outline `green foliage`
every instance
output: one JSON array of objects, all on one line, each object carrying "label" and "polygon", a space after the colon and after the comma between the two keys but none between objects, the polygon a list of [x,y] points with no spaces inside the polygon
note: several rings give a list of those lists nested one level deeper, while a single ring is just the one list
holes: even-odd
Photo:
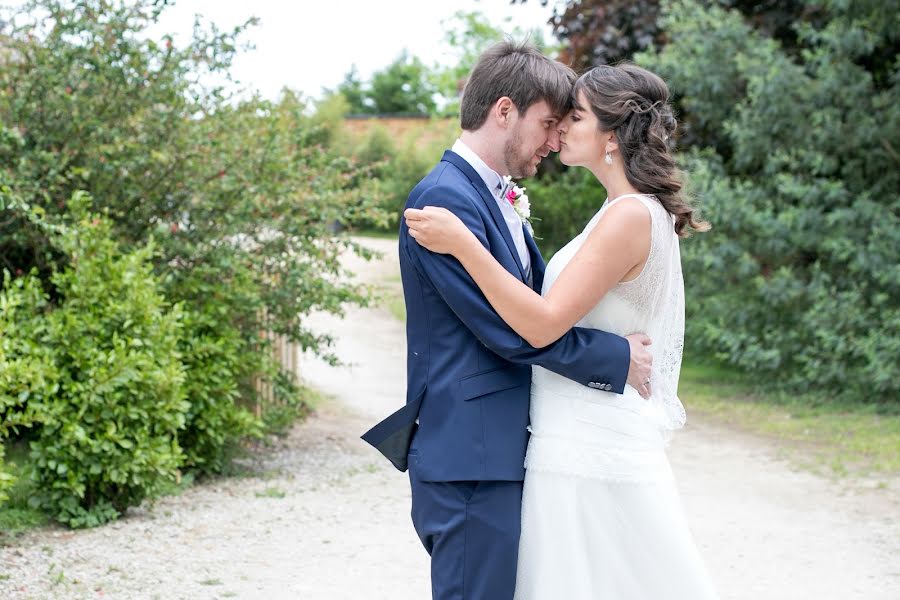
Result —
[{"label": "green foliage", "polygon": [[[660,0],[580,0],[567,2],[554,8],[554,14],[550,21],[555,35],[566,45],[559,58],[580,72],[596,65],[613,64],[629,58],[638,51],[662,47],[665,41],[665,35],[658,22]],[[523,4],[528,0],[518,0]]]},{"label": "green foliage", "polygon": [[400,217],[410,191],[433,167],[458,134],[458,124],[454,119],[433,119],[418,125],[405,136],[400,136],[387,130],[384,126],[374,125],[365,137],[355,145],[351,141],[347,141],[347,150],[359,164],[366,165],[371,178],[366,185],[378,199],[378,212],[374,214],[376,219],[366,216],[343,220],[345,223],[358,228],[397,231]]},{"label": "green foliage", "polygon": [[690,0],[669,3],[663,20],[670,42],[660,53],[639,56],[639,62],[664,76],[680,99],[687,123],[700,129],[709,146],[689,153],[690,183],[714,229],[686,242],[683,247],[691,342],[744,369],[790,385],[876,401],[896,399],[900,390],[900,214],[898,154],[900,147],[900,74],[896,52],[900,27],[900,8],[894,3],[866,1],[808,3],[809,10],[822,11],[817,22],[796,25],[797,48],[788,52],[780,43],[752,29],[741,14]]},{"label": "green foliage", "polygon": [[47,403],[59,389],[59,375],[48,349],[43,342],[46,331],[46,323],[40,317],[47,302],[38,279],[33,274],[12,280],[9,273],[5,270],[2,290],[0,288],[0,416],[0,506],[7,499],[6,491],[15,483],[14,477],[3,469],[3,443],[14,433],[18,433],[20,428],[30,428],[41,419]]},{"label": "green foliage", "polygon": [[372,110],[373,101],[369,97],[367,92],[364,88],[364,83],[360,78],[355,63],[346,75],[334,94],[328,95],[339,95],[343,97],[350,112],[361,114],[369,114]]},{"label": "green foliage", "polygon": [[583,228],[600,208],[605,198],[605,191],[591,172],[586,169],[566,169],[559,177],[545,177],[523,182],[531,204],[536,240],[545,259],[549,260],[558,250],[582,232]]},{"label": "green foliage", "polygon": [[508,21],[499,26],[495,26],[479,11],[457,11],[451,18],[442,21],[441,25],[445,32],[443,40],[456,60],[449,66],[434,66],[431,74],[436,90],[441,97],[440,115],[458,117],[460,97],[469,74],[474,67],[480,55],[492,45],[508,37],[518,40],[528,39],[547,55],[554,55],[558,49],[546,41],[540,28],[534,28],[527,31],[517,27],[510,28]]},{"label": "green foliage", "polygon": [[374,74],[371,81],[371,97],[374,102],[373,109],[378,114],[410,113],[431,114],[435,110],[434,91],[428,79],[428,68],[416,57],[411,57],[405,51],[385,69]]},{"label": "green foliage", "polygon": [[435,64],[430,67],[405,50],[389,65],[373,74],[369,81],[362,81],[354,64],[334,92],[344,97],[348,104],[350,113],[379,115],[396,114],[413,114],[457,117],[460,96],[466,80],[481,53],[493,44],[509,37],[516,39],[530,39],[539,49],[551,55],[557,49],[545,41],[542,31],[538,27],[527,31],[517,27],[509,29],[508,22],[495,27],[480,11],[458,11],[450,18],[441,22],[445,32],[443,41],[454,58],[454,63],[448,66]]},{"label": "green foliage", "polygon": [[[662,49],[669,40],[667,25],[663,21],[663,3],[659,0],[579,0],[564,2],[554,8],[554,14],[550,21],[556,36],[566,44],[559,58],[579,71],[602,64],[614,64],[623,60],[631,60],[638,52]],[[810,3],[803,0],[770,0],[762,2],[758,0],[717,0],[703,4],[739,11],[745,17],[747,24],[767,37],[772,37],[790,51],[797,49],[797,25],[801,22],[820,24],[824,13],[821,3]],[[528,0],[517,0],[522,5]]]},{"label": "green foliage", "polygon": [[[185,416],[185,425],[178,433],[178,442],[184,453],[184,466],[201,474],[218,473],[224,471],[229,455],[229,447],[248,435],[258,435],[260,431],[258,422],[251,412],[239,404],[241,392],[237,381],[255,365],[246,365],[247,345],[241,340],[240,331],[217,319],[216,303],[211,301],[201,308],[185,315],[179,351],[187,374],[184,389],[189,408]],[[249,354],[251,360],[258,360],[257,355]]]},{"label": "green foliage", "polygon": [[354,66],[337,90],[345,96],[352,113],[363,114],[432,114],[436,107],[434,99],[435,90],[430,80],[429,69],[417,57],[411,56],[404,50],[393,62],[383,69],[374,73],[369,83],[365,85],[360,81]]},{"label": "green foliage", "polygon": [[[555,8],[551,23],[555,34],[564,44],[559,59],[581,72],[597,65],[615,64],[624,60],[633,60],[637,53],[649,51],[658,52],[670,42],[672,20],[665,20],[663,8],[666,3],[660,0],[581,0],[562,3]],[[785,0],[760,2],[756,0],[716,0],[702,5],[731,9],[743,15],[746,26],[777,42],[791,57],[801,53],[797,32],[802,24],[820,26],[824,17],[824,9],[820,3],[812,3],[805,0]],[[714,88],[685,100],[706,104],[705,109],[691,108],[685,115],[683,142],[689,145],[714,145],[719,138],[720,130],[705,127],[716,115],[732,105],[720,101],[720,94],[733,94],[733,66],[720,61],[721,77],[693,79],[689,84]],[[701,20],[711,37],[730,36],[735,32],[719,26],[710,13],[692,16]],[[735,49],[753,50],[748,39],[732,40]]]},{"label": "green foliage", "polygon": [[797,465],[828,475],[863,475],[867,477],[895,474],[900,468],[900,405],[868,402],[864,399],[835,399],[816,390],[797,391],[775,390],[760,385],[758,378],[730,367],[724,367],[707,359],[685,356],[678,392],[689,412],[761,435],[778,444],[778,451]]},{"label": "green foliage", "polygon": [[13,481],[7,490],[8,498],[0,503],[0,547],[6,543],[8,535],[17,535],[21,532],[43,525],[49,520],[44,513],[29,506],[29,500],[34,494],[34,483],[31,477],[31,464],[27,442],[8,442],[0,446],[0,452],[5,453],[5,468]]},{"label": "green foliage", "polygon": [[280,372],[274,372],[271,377],[274,399],[273,403],[263,411],[262,418],[266,432],[277,435],[286,435],[297,418],[309,413],[318,400],[318,395],[314,390],[300,386],[296,378],[291,374]]},{"label": "green foliage", "polygon": [[46,316],[46,331],[42,341],[53,355],[60,381],[59,392],[46,400],[37,437],[31,443],[34,477],[40,488],[32,503],[73,527],[94,526],[116,517],[121,511],[159,493],[163,481],[177,479],[182,457],[176,434],[184,424],[188,403],[184,401],[184,370],[177,350],[181,310],[165,303],[152,270],[153,244],[123,254],[112,239],[108,221],[81,208],[91,201],[86,195],[75,194],[69,203],[76,221],[57,241],[70,260],[70,266],[54,274],[52,281],[62,298],[61,306]]},{"label": "green foliage", "polygon": [[[194,300],[197,280],[221,282],[225,318],[249,340],[259,333],[258,308],[266,306],[277,328],[315,350],[327,341],[299,328],[298,317],[314,309],[333,310],[344,302],[365,301],[360,289],[335,280],[338,253],[351,244],[331,236],[330,225],[336,220],[371,212],[378,199],[360,190],[367,176],[323,145],[329,138],[327,123],[309,118],[304,100],[289,92],[277,103],[256,99],[231,103],[222,90],[193,83],[200,72],[227,73],[244,26],[225,33],[198,27],[193,41],[183,49],[142,35],[163,8],[151,2],[113,3],[90,0],[73,5],[49,0],[34,0],[4,32],[12,60],[0,64],[0,121],[24,140],[3,162],[15,174],[22,199],[45,210],[50,217],[67,213],[66,200],[79,188],[90,192],[96,210],[108,211],[115,237],[127,248],[142,245],[155,233],[159,252],[153,264],[173,302]],[[0,231],[5,257],[16,257],[12,266],[27,271],[46,248],[41,240],[15,240],[15,223]],[[227,288],[236,269],[246,273],[252,298],[231,296]],[[51,14],[39,28],[27,15]]]},{"label": "green foliage", "polygon": [[308,129],[307,137],[309,142],[317,143],[324,147],[331,148],[334,144],[339,143],[344,118],[350,111],[350,104],[341,93],[331,93],[326,95],[315,103],[315,110],[307,125]]},{"label": "green foliage", "polygon": [[338,313],[347,302],[367,303],[367,290],[344,282],[338,256],[347,249],[367,253],[331,232],[334,222],[357,219],[378,220],[379,197],[367,185],[370,175],[333,150],[346,105],[340,98],[323,101],[311,117],[305,100],[287,90],[278,102],[230,99],[220,88],[197,83],[226,76],[246,24],[226,33],[200,22],[186,47],[145,35],[167,3],[33,0],[0,18],[4,48],[0,74],[0,259],[11,275],[3,290],[5,306],[0,322],[17,324],[16,333],[3,335],[2,433],[24,439],[14,425],[32,425],[35,503],[70,526],[93,526],[169,488],[184,467],[201,474],[222,471],[232,448],[246,436],[259,435],[265,424],[245,407],[261,405],[253,381],[259,376],[275,382],[275,404],[301,409],[302,398],[290,375],[281,372],[262,333],[270,330],[327,357],[330,340],[303,327],[302,316],[319,309]]}]

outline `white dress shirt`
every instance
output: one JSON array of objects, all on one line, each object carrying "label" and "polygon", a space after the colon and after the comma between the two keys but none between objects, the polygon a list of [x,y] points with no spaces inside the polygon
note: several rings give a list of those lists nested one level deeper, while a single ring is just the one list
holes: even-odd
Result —
[{"label": "white dress shirt", "polygon": [[503,178],[486,164],[482,159],[463,142],[458,138],[451,149],[470,164],[484,181],[487,187],[493,194],[503,216],[514,243],[528,280],[531,281],[531,267],[530,254],[526,243],[522,220],[508,200],[499,196],[503,185]]}]

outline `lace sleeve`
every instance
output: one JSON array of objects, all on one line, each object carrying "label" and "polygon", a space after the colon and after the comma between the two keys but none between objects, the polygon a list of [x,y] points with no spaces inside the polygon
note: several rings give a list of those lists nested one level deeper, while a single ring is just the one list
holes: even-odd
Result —
[{"label": "lace sleeve", "polygon": [[647,273],[653,275],[644,282],[644,292],[651,301],[647,307],[651,311],[647,333],[652,339],[651,352],[653,359],[651,378],[652,395],[650,401],[659,420],[660,427],[665,430],[674,430],[682,427],[686,421],[685,410],[677,394],[684,345],[685,307],[683,278],[680,258],[679,237],[675,234],[673,217],[655,199],[643,198],[652,215],[651,251],[647,262],[653,261]]}]

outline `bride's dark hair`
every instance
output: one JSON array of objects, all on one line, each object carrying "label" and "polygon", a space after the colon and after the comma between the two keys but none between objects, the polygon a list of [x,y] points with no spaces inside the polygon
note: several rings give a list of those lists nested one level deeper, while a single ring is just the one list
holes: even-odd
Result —
[{"label": "bride's dark hair", "polygon": [[667,211],[675,217],[675,232],[683,237],[688,235],[687,226],[696,231],[709,230],[709,223],[694,218],[694,210],[682,193],[683,182],[671,151],[671,143],[678,127],[669,99],[669,89],[662,79],[651,72],[630,63],[622,63],[614,66],[608,65],[593,68],[578,77],[572,96],[577,100],[579,92],[583,91],[602,131],[615,133],[627,180],[640,192],[656,196]]}]

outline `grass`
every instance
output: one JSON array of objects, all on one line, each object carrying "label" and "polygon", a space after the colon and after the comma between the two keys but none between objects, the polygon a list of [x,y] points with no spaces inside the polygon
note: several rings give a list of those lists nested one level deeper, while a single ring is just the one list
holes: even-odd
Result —
[{"label": "grass", "polygon": [[402,290],[401,279],[399,275],[395,275],[387,278],[383,281],[380,290],[379,300],[381,305],[387,309],[394,318],[401,322],[405,322],[406,318],[406,312],[405,303]]},{"label": "grass", "polygon": [[283,498],[286,496],[286,492],[282,490],[276,486],[277,487],[267,487],[264,491],[255,493],[255,497],[268,498]]},{"label": "grass", "polygon": [[679,392],[688,412],[694,411],[714,421],[774,440],[785,455],[794,463],[818,473],[835,477],[894,475],[900,474],[900,416],[897,409],[885,405],[837,400],[822,393],[791,394],[786,392],[761,390],[746,375],[694,358],[688,358],[682,370]]},{"label": "grass", "polygon": [[43,513],[29,506],[28,502],[34,491],[28,472],[30,463],[28,446],[24,443],[6,444],[4,461],[6,470],[16,478],[12,487],[8,492],[9,498],[4,504],[0,505],[0,546],[24,532],[47,524],[49,520]]},{"label": "grass", "polygon": [[[376,287],[378,304],[387,310],[396,319],[401,322],[405,322],[406,318],[406,312],[400,275],[398,273],[380,280]],[[391,231],[386,232],[374,230],[365,230],[367,231],[354,232],[353,236],[382,239],[397,240],[397,231]]]},{"label": "grass", "polygon": [[371,229],[367,229],[365,230],[352,231],[348,233],[354,237],[361,237],[382,239],[395,240],[399,239],[397,230],[393,229],[386,231]]},{"label": "grass", "polygon": [[284,404],[272,403],[265,406],[263,413],[263,421],[266,432],[273,435],[282,436],[286,435],[295,423],[304,419],[322,403],[322,397],[316,390],[298,383],[295,387],[296,396],[292,401]]}]

